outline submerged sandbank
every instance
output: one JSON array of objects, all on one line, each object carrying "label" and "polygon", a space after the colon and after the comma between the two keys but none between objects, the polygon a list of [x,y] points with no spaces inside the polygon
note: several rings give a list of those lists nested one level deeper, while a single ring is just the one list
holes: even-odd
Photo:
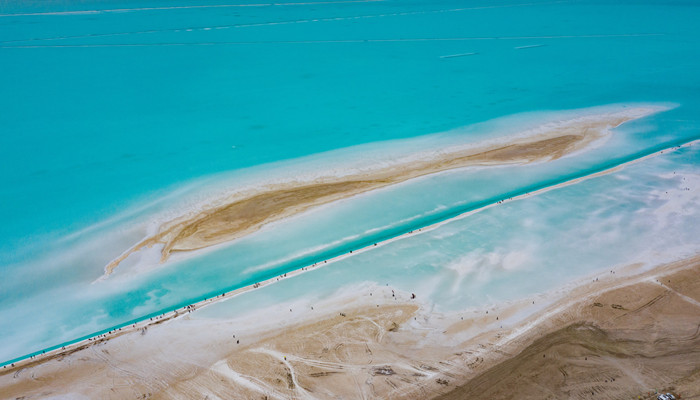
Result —
[{"label": "submerged sandbank", "polygon": [[166,261],[172,253],[192,251],[227,242],[255,232],[266,224],[306,211],[310,208],[423,176],[459,168],[474,166],[492,166],[549,161],[589,148],[591,144],[609,134],[612,129],[626,122],[664,110],[657,106],[641,106],[616,111],[578,117],[543,125],[528,135],[516,135],[502,139],[495,143],[478,143],[467,146],[456,146],[394,160],[388,160],[380,167],[366,169],[361,172],[342,176],[321,176],[309,181],[279,183],[240,193],[235,193],[210,205],[202,206],[199,211],[181,216],[161,224],[155,234],[148,236],[105,266],[105,275],[111,274],[118,265],[132,254],[155,245],[161,245],[161,262]]}]

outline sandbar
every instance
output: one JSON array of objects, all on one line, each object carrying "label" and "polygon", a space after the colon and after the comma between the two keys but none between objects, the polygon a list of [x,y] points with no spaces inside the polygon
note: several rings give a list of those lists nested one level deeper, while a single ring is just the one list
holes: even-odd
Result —
[{"label": "sandbar", "polygon": [[356,174],[320,177],[308,182],[294,182],[280,183],[244,193],[233,194],[228,198],[201,207],[198,212],[190,213],[163,223],[154,234],[143,239],[105,266],[105,275],[111,274],[117,266],[135,252],[157,245],[162,245],[161,262],[166,262],[172,253],[198,250],[234,240],[259,230],[262,226],[306,211],[314,207],[423,176],[454,169],[477,166],[490,166],[551,161],[585,149],[623,123],[661,111],[659,107],[638,107],[628,109],[566,120],[540,127],[536,134],[506,138],[496,143],[477,144],[464,148],[456,147],[391,162],[385,166]]}]

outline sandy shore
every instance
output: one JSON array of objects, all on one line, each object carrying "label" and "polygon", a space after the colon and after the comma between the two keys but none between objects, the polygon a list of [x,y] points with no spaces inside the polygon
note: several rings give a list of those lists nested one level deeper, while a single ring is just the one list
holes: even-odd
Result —
[{"label": "sandy shore", "polygon": [[450,388],[444,388],[436,399],[448,400],[478,397],[505,399],[526,398],[536,399],[551,398],[588,399],[592,398],[617,399],[656,399],[656,393],[673,393],[677,398],[690,399],[700,398],[700,282],[697,278],[700,271],[700,257],[663,266],[649,273],[629,278],[618,279],[608,276],[592,285],[603,287],[589,292],[579,289],[574,293],[583,296],[540,322],[529,326],[529,334],[517,336],[500,348],[502,355],[494,357],[481,368],[466,374],[466,379]]},{"label": "sandy shore", "polygon": [[256,231],[266,224],[306,211],[310,208],[423,176],[457,168],[538,162],[554,160],[586,148],[609,133],[611,129],[631,120],[637,119],[662,110],[656,107],[636,107],[614,112],[577,118],[543,126],[536,130],[536,134],[507,138],[498,143],[478,144],[464,148],[450,148],[389,163],[383,167],[341,177],[335,176],[320,177],[309,182],[296,182],[282,183],[248,192],[235,194],[229,198],[204,207],[198,212],[185,215],[162,224],[155,234],[145,238],[111,262],[105,268],[105,275],[111,274],[118,265],[132,254],[155,245],[162,245],[161,262],[166,261],[172,253],[197,250],[236,239]]},{"label": "sandy shore", "polygon": [[540,295],[517,302],[445,314],[435,313],[417,299],[390,287],[372,286],[357,288],[300,310],[285,304],[260,313],[231,320],[197,316],[200,311],[180,313],[176,318],[163,319],[65,352],[0,370],[0,392],[5,397],[43,398],[65,394],[74,398],[289,398],[431,398],[452,399],[485,396],[489,398],[646,398],[656,389],[683,394],[683,398],[700,397],[700,279],[700,256],[645,270],[636,264],[588,277],[567,290]]}]

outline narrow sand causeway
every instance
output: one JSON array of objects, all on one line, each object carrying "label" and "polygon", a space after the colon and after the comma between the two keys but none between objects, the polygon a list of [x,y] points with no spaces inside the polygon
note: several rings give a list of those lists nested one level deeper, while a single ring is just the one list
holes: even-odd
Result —
[{"label": "narrow sand causeway", "polygon": [[162,245],[161,262],[165,262],[173,252],[184,252],[202,249],[236,239],[257,231],[264,225],[306,211],[310,208],[423,176],[453,169],[474,166],[489,166],[550,161],[587,148],[594,142],[609,134],[611,129],[631,120],[638,119],[663,110],[659,107],[627,108],[621,111],[586,116],[544,125],[536,130],[536,134],[507,138],[496,144],[478,144],[464,148],[449,148],[388,163],[386,167],[370,169],[354,175],[321,177],[304,183],[292,182],[278,184],[250,192],[234,194],[229,198],[209,206],[205,206],[198,212],[185,215],[162,224],[155,235],[146,237],[107,265],[104,272],[108,275],[133,253],[155,245]]}]

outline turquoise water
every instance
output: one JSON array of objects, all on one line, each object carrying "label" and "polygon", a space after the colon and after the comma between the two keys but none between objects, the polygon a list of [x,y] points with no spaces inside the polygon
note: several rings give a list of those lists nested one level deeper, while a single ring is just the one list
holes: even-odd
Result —
[{"label": "turquoise water", "polygon": [[697,190],[700,180],[700,144],[689,147],[629,166],[620,171],[481,211],[466,218],[452,220],[436,229],[393,242],[335,263],[331,266],[309,272],[208,307],[197,314],[205,318],[244,318],[261,310],[285,312],[292,304],[297,309],[312,306],[349,288],[365,295],[372,291],[363,284],[387,285],[407,295],[412,293],[434,305],[436,311],[452,312],[489,306],[560,288],[573,280],[637,263],[642,264],[641,269],[652,267],[657,263],[696,255],[700,233],[700,211]]},{"label": "turquoise water", "polygon": [[[700,138],[699,9],[694,1],[579,1],[556,2],[470,1],[397,1],[302,3],[241,7],[239,2],[152,1],[8,2],[0,4],[0,219],[0,361],[9,360],[301,266],[436,221],[493,201],[594,172],[663,148]],[[463,171],[422,179],[334,205],[271,227],[216,251],[153,268],[126,265],[107,281],[96,282],[106,263],[134,243],[154,220],[205,197],[202,193],[235,188],[238,181],[293,171],[296,166],[329,167],[338,160],[360,160],[373,151],[496,136],[533,121],[557,118],[559,110],[628,103],[677,104],[676,108],[624,126],[602,148],[554,163],[517,168]],[[598,188],[588,186],[562,202],[600,208]],[[460,234],[430,254],[471,254]],[[450,261],[444,258],[431,267],[414,267],[416,279],[440,274],[433,269]],[[553,210],[542,226],[553,231],[566,224]],[[416,258],[416,251],[395,251],[399,260]],[[667,161],[692,168],[697,158]],[[644,174],[641,188],[659,183]],[[427,237],[410,239],[435,248]],[[605,255],[598,264],[616,260],[614,253]],[[449,308],[450,296],[433,300]],[[514,235],[531,231],[523,227],[511,227]],[[634,215],[634,208],[622,207],[621,215]],[[565,269],[557,283],[576,273]],[[551,267],[546,265],[537,271],[546,276]],[[483,244],[499,232],[484,234]],[[369,254],[375,265],[383,258]],[[322,274],[342,273],[333,267]],[[500,118],[490,125],[473,125]],[[387,267],[387,277],[397,271]]]}]

